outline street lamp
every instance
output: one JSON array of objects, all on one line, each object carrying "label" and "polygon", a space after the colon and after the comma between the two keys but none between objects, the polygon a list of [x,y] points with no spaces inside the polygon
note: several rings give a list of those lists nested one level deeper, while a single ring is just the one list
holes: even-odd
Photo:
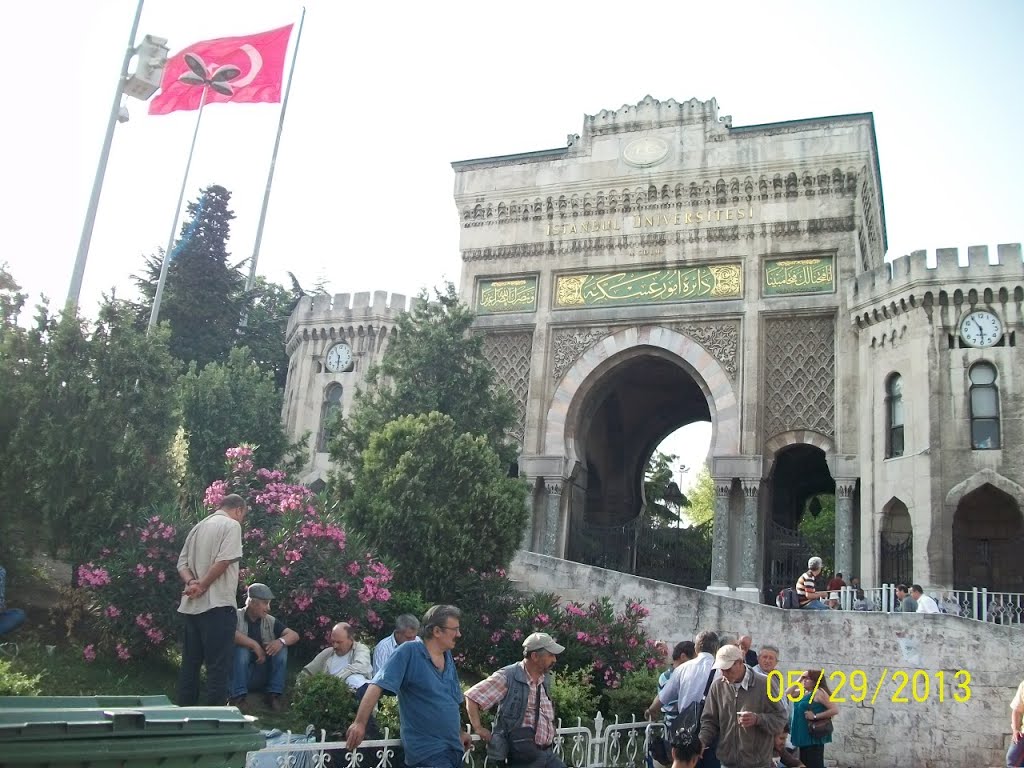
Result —
[{"label": "street lamp", "polygon": [[[140,46],[136,49],[135,40],[143,7],[144,0],[139,0],[119,76],[98,165],[89,201],[65,307],[77,311],[83,278],[106,168],[112,143],[114,128],[117,122],[127,122],[127,111],[121,104],[122,96],[126,94],[143,100],[149,99],[159,86],[168,52],[165,39],[147,35]],[[136,72],[129,76],[128,70],[131,59],[137,52],[139,56]]]}]

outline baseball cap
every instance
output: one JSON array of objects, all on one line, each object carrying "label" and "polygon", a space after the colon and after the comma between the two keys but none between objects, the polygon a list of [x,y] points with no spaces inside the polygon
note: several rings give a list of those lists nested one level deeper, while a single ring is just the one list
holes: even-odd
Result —
[{"label": "baseball cap", "polygon": [[550,634],[541,632],[531,633],[524,641],[523,644],[524,653],[543,650],[556,655],[564,651],[564,646],[558,644]]},{"label": "baseball cap", "polygon": [[274,595],[267,585],[260,583],[252,583],[247,590],[247,596],[252,599],[265,600],[270,600],[274,599]]},{"label": "baseball cap", "polygon": [[744,661],[744,652],[737,646],[731,644],[722,646],[717,652],[715,660],[712,668],[720,670],[731,668],[737,661]]}]

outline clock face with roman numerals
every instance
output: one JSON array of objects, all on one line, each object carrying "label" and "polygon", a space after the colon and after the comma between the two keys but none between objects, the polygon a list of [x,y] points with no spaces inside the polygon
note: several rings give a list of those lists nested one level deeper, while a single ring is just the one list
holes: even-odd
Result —
[{"label": "clock face with roman numerals", "polygon": [[326,356],[326,367],[328,371],[336,373],[346,371],[349,367],[352,361],[352,353],[351,348],[346,342],[340,342],[331,347]]},{"label": "clock face with roman numerals", "polygon": [[997,316],[991,312],[984,310],[977,310],[966,315],[960,323],[960,335],[964,342],[973,347],[990,347],[997,343],[1002,336],[1003,330],[1001,322]]}]

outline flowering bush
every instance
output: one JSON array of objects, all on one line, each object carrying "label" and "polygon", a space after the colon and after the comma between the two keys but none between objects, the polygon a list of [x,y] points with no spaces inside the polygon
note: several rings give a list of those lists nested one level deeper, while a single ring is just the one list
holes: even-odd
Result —
[{"label": "flowering bush", "polygon": [[[376,633],[383,626],[380,617],[390,598],[391,567],[370,554],[360,540],[346,533],[335,515],[321,510],[315,495],[308,487],[288,483],[282,471],[256,467],[252,447],[242,446],[227,450],[227,477],[210,485],[204,499],[209,512],[217,508],[227,494],[236,493],[246,498],[250,510],[243,528],[243,558],[241,563],[239,605],[243,604],[245,587],[256,580],[268,584],[277,596],[271,610],[305,641],[318,647],[328,641],[331,625],[342,620]],[[77,574],[80,587],[92,596],[90,642],[82,652],[90,662],[99,653],[114,654],[123,661],[163,650],[176,635],[181,586],[175,565],[192,520],[170,515],[153,515],[137,525],[127,525],[95,561],[81,565]]]}]

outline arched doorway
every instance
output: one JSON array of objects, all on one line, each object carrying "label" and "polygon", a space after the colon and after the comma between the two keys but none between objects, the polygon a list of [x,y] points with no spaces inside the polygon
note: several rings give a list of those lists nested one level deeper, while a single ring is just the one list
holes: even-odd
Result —
[{"label": "arched doorway", "polygon": [[883,508],[879,547],[880,569],[880,579],[882,584],[913,584],[913,531],[910,516],[906,505],[899,499],[894,497]]},{"label": "arched doorway", "polygon": [[1018,591],[1024,578],[1024,561],[1020,554],[1024,546],[1024,527],[1022,523],[1020,506],[1012,496],[990,483],[985,483],[961,497],[953,521],[953,580],[955,589],[986,588],[993,591]]},{"label": "arched doorway", "polygon": [[807,443],[796,443],[781,448],[775,453],[771,468],[770,486],[771,490],[770,522],[765,531],[766,540],[764,568],[764,600],[770,603],[781,589],[794,586],[800,575],[806,570],[808,557],[823,554],[813,551],[799,531],[799,525],[804,514],[810,514],[809,504],[822,494],[834,495],[837,487],[827,464],[825,451],[819,446]]},{"label": "arched doorway", "polygon": [[712,419],[707,399],[694,377],[670,353],[651,347],[620,356],[588,391],[579,407],[576,435],[579,464],[573,480],[567,553],[570,559],[648,577],[703,588],[710,578],[710,554],[697,567],[692,549],[701,532],[668,523],[647,507],[644,491],[645,474],[651,455],[666,436],[684,425]]}]

